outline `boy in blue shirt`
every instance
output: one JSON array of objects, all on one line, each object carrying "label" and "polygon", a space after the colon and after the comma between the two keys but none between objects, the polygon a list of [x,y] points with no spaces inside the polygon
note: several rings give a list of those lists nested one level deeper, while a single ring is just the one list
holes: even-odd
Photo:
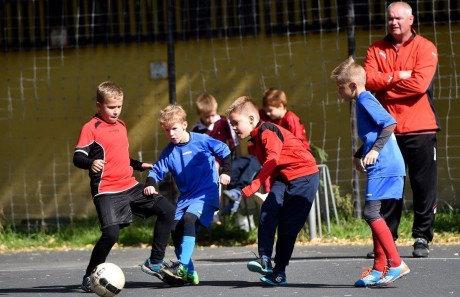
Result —
[{"label": "boy in blue shirt", "polygon": [[404,184],[405,168],[404,161],[393,132],[396,126],[396,122],[371,93],[365,89],[366,75],[364,68],[359,65],[350,57],[334,69],[331,74],[331,79],[336,82],[340,96],[346,101],[356,100],[356,107],[358,134],[363,143],[361,147],[354,155],[354,162],[356,170],[367,173],[366,197],[364,211],[364,217],[372,231],[375,258],[373,267],[364,272],[361,278],[354,285],[358,287],[377,286],[384,286],[409,273],[410,269],[401,258],[396,247],[390,230],[384,218],[381,214],[381,209],[393,203],[402,198]]},{"label": "boy in blue shirt", "polygon": [[[196,285],[200,282],[191,259],[195,245],[195,238],[198,225],[207,227],[211,224],[215,211],[219,209],[219,183],[226,185],[230,182],[231,162],[231,153],[229,148],[226,144],[207,135],[187,131],[187,115],[184,109],[178,105],[170,105],[161,111],[159,121],[170,142],[162,152],[159,158],[150,171],[148,175],[144,192],[147,196],[157,193],[157,183],[161,181],[169,171],[172,175],[180,192],[176,207],[174,222],[171,232],[176,254],[178,261],[174,262],[163,269],[165,281],[174,284],[190,283]],[[222,173],[219,177],[215,163],[216,158],[222,160]]]}]

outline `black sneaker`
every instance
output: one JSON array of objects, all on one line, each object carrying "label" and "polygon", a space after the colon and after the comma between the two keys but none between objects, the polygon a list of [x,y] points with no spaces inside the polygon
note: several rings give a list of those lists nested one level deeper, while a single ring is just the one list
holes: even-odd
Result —
[{"label": "black sneaker", "polygon": [[82,283],[80,287],[85,292],[92,293],[93,291],[91,287],[91,283],[90,278],[89,276],[83,276]]},{"label": "black sneaker", "polygon": [[287,285],[286,274],[283,272],[275,272],[262,277],[261,276],[260,280],[265,283],[274,286],[280,286]]},{"label": "black sneaker", "polygon": [[366,257],[369,259],[374,259],[375,258],[375,254],[374,251],[371,251],[367,253]]},{"label": "black sneaker", "polygon": [[263,258],[258,258],[257,260],[251,261],[247,263],[247,267],[250,271],[259,273],[263,275],[273,274],[273,270],[271,260],[267,258],[261,257]]},{"label": "black sneaker", "polygon": [[187,270],[181,263],[177,261],[175,262],[171,261],[172,263],[164,266],[161,271],[163,272],[163,281],[169,285],[178,286],[184,285],[186,282],[187,275],[188,271]]},{"label": "black sneaker", "polygon": [[429,248],[427,240],[423,238],[416,238],[416,239],[413,245],[414,249],[413,254],[412,252],[413,257],[420,258],[428,257],[429,253]]}]

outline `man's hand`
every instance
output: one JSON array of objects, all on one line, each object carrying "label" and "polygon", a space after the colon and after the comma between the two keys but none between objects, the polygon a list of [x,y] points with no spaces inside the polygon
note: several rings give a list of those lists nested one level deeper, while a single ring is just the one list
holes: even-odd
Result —
[{"label": "man's hand", "polygon": [[399,75],[401,79],[407,79],[411,77],[412,70],[406,70],[404,71],[399,71]]}]

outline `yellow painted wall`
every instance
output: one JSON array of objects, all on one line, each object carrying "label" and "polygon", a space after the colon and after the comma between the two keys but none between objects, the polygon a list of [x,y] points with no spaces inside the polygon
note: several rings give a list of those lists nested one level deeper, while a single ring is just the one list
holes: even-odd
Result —
[{"label": "yellow painted wall", "polygon": [[[159,110],[168,104],[168,83],[166,79],[150,79],[149,74],[149,62],[167,60],[166,44],[143,44],[136,45],[42,51],[0,52],[0,132],[4,140],[0,153],[0,209],[8,219],[51,218],[94,214],[89,188],[89,180],[85,171],[75,168],[72,163],[73,151],[81,126],[95,114],[95,90],[100,81],[109,80],[119,83],[124,88],[125,102],[122,118],[128,125],[132,157],[154,162],[167,141],[157,123]],[[176,68],[177,102],[188,110],[190,127],[197,120],[193,102],[201,91],[211,92],[218,100],[220,113],[238,96],[249,95],[259,102],[264,88],[275,87],[285,90],[289,101],[289,107],[300,116],[306,127],[311,142],[327,151],[329,159],[326,163],[330,168],[333,183],[340,185],[342,193],[351,193],[351,160],[349,106],[338,99],[334,84],[329,79],[330,71],[348,55],[346,33],[322,33],[303,36],[245,38],[181,42],[176,43]],[[460,31],[458,26],[449,31],[447,27],[437,28],[437,35],[425,28],[426,36],[437,43],[440,54],[439,74],[436,79],[436,105],[444,129],[439,135],[439,199],[458,205],[455,184],[460,178],[458,154],[460,150],[460,129],[457,123],[460,112],[458,104],[460,61],[460,47],[452,41],[459,40]],[[383,36],[383,31],[357,31],[356,54],[358,62],[362,62],[369,43]],[[135,173],[140,181],[144,181],[146,174]]]}]

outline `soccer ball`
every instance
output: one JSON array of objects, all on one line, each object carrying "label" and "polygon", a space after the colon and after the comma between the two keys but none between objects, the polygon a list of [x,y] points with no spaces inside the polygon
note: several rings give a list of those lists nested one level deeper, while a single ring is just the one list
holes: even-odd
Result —
[{"label": "soccer ball", "polygon": [[124,286],[125,282],[125,277],[123,272],[120,267],[112,263],[102,263],[97,266],[92,272],[90,276],[91,287],[94,292],[99,296],[110,297],[114,296],[120,293]]}]

